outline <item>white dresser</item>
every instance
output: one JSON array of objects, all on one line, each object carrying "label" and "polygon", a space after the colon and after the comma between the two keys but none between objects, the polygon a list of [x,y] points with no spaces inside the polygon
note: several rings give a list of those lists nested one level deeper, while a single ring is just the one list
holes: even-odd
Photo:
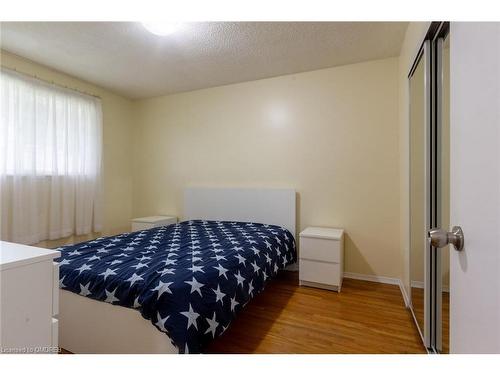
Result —
[{"label": "white dresser", "polygon": [[299,275],[300,285],[309,286],[333,290],[340,292],[343,278],[344,260],[344,233],[343,229],[328,228],[320,227],[309,227],[300,233]]},{"label": "white dresser", "polygon": [[132,231],[137,231],[149,229],[157,227],[169,225],[177,223],[177,217],[173,216],[167,216],[160,215],[156,216],[153,216],[137,218],[132,219],[131,222]]},{"label": "white dresser", "polygon": [[60,257],[60,252],[46,249],[0,241],[0,352],[7,353],[52,353],[57,352],[58,342],[58,322],[57,318],[59,306],[59,271],[58,264],[53,262],[54,258]]}]

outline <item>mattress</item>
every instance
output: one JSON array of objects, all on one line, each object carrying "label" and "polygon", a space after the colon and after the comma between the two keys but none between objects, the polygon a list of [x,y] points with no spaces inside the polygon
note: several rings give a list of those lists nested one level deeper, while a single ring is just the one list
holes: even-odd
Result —
[{"label": "mattress", "polygon": [[60,267],[60,287],[85,297],[137,310],[159,330],[167,335],[180,353],[200,353],[210,341],[223,334],[237,314],[253,297],[264,289],[266,282],[282,269],[296,261],[295,240],[290,232],[278,226],[254,223],[194,220],[168,226],[96,239],[91,241],[59,248],[62,255],[58,260]]}]

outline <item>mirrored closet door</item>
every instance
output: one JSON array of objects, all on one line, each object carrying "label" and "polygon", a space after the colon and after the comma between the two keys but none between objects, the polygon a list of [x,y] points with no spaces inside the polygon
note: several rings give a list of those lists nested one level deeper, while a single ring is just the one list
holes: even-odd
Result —
[{"label": "mirrored closet door", "polygon": [[429,352],[448,352],[449,333],[448,329],[449,305],[449,247],[437,249],[431,246],[428,236],[431,228],[449,228],[449,222],[449,40],[448,36],[449,24],[445,22],[433,22],[430,27],[408,76],[409,80],[410,105],[409,118],[409,159],[410,169],[409,190],[410,226],[409,230],[410,258],[410,286],[411,310],[423,342]]},{"label": "mirrored closet door", "polygon": [[430,42],[426,41],[421,49],[409,78],[410,104],[410,147],[410,228],[410,286],[412,310],[415,321],[426,347],[430,344],[429,327],[425,324],[429,319],[429,291],[430,281],[424,277],[429,276],[429,249],[427,245],[426,233],[430,225],[428,221],[429,213],[428,197],[429,193],[428,185],[429,179],[428,157],[430,121],[430,101],[429,94],[426,90],[429,86],[430,70]]}]

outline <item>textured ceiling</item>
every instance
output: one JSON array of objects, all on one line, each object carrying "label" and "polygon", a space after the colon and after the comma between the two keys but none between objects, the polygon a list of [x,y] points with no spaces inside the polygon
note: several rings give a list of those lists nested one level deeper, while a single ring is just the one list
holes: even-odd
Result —
[{"label": "textured ceiling", "polygon": [[260,22],[225,23],[219,22],[185,24],[181,30],[169,36],[161,37],[149,33],[137,22],[2,22],[1,27],[1,48],[8,51],[109,89],[130,98],[143,98],[258,79],[395,56],[399,54],[407,24],[386,22]]}]

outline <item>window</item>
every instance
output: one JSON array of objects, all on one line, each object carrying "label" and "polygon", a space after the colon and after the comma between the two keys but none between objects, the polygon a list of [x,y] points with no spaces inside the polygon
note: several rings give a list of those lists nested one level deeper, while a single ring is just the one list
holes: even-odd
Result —
[{"label": "window", "polygon": [[102,116],[100,99],[50,84],[6,69],[2,69],[0,83],[0,179],[1,211],[1,239],[33,244],[42,240],[59,238],[73,234],[82,234],[100,230],[100,216],[99,211],[102,135]]}]

